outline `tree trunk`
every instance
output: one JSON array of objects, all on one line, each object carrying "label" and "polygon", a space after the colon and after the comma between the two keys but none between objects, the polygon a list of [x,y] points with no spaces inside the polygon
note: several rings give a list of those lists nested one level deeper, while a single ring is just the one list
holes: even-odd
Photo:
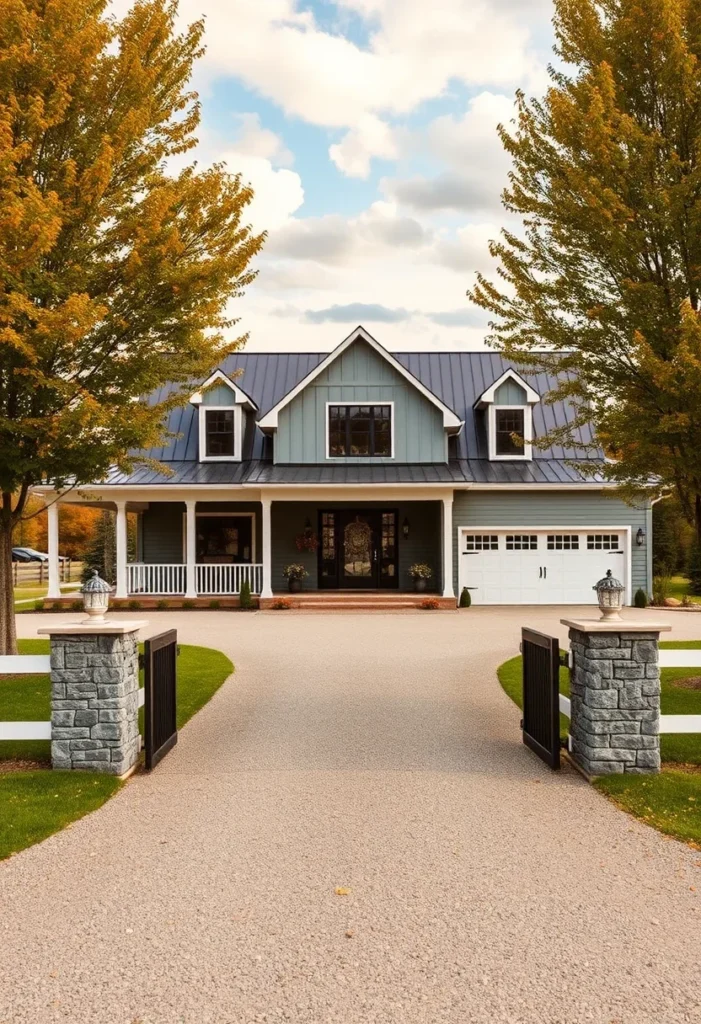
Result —
[{"label": "tree trunk", "polygon": [[695,514],[695,520],[696,540],[697,544],[701,549],[701,495],[697,494],[695,498],[694,510]]},{"label": "tree trunk", "polygon": [[0,655],[6,655],[17,654],[12,558],[12,525],[10,517],[0,512]]}]

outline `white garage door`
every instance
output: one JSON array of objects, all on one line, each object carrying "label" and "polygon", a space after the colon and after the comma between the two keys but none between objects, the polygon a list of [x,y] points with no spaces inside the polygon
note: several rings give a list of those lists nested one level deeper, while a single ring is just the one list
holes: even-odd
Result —
[{"label": "white garage door", "polygon": [[511,531],[461,528],[459,532],[459,566],[460,588],[469,587],[474,605],[514,604],[596,604],[596,595],[592,588],[609,570],[627,587],[627,578],[629,534],[627,530],[608,528],[587,531],[567,529],[524,529]]}]

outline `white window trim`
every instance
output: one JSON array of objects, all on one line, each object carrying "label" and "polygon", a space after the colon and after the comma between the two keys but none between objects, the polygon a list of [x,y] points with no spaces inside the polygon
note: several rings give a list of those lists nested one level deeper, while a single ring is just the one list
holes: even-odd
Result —
[{"label": "white window trim", "polygon": [[[371,462],[377,459],[395,459],[395,401],[378,399],[366,400],[350,399],[342,400],[327,401],[325,407],[325,456],[327,460],[333,461],[358,459],[364,462]],[[354,456],[350,455],[332,456],[330,452],[329,411],[333,407],[364,406],[372,407],[383,406],[390,406],[391,434],[391,456]]]},{"label": "white window trim", "polygon": [[[256,512],[205,512],[195,511],[195,518],[251,518],[251,564],[256,564],[257,547],[256,546]],[[182,514],[182,551],[183,563],[186,563],[186,513]],[[198,564],[208,564],[206,563],[195,563]]]},{"label": "white window trim", "polygon": [[[242,431],[243,423],[242,408],[240,404],[234,405],[207,405],[201,404],[199,408],[199,462],[242,462]],[[234,443],[234,455],[208,456],[206,452],[206,415],[207,411],[233,411]]]},{"label": "white window trim", "polygon": [[[493,405],[489,405],[488,418],[489,450],[489,461],[532,461],[533,419],[531,406],[526,404],[512,405]],[[496,410],[521,410],[524,414],[524,445],[522,454],[513,454],[499,455],[496,451]]]}]

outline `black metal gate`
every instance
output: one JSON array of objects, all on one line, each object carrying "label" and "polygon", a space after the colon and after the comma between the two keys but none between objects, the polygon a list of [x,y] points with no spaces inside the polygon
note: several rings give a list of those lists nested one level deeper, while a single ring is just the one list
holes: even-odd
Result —
[{"label": "black metal gate", "polygon": [[144,650],[145,715],[144,719],[145,743],[145,765],[147,770],[153,769],[177,742],[176,693],[177,631],[170,630],[145,641]]},{"label": "black metal gate", "polygon": [[553,769],[560,769],[559,667],[560,667],[559,640],[528,628],[522,628],[523,697],[523,717],[522,722],[523,742]]}]

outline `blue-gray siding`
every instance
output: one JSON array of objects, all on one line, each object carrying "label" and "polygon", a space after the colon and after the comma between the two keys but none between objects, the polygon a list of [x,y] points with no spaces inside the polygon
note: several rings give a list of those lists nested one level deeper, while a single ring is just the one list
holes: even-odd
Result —
[{"label": "blue-gray siding", "polygon": [[[651,540],[648,510],[634,508],[617,499],[606,497],[603,493],[555,492],[542,493],[527,491],[512,493],[501,491],[465,491],[455,493],[453,508],[453,529],[463,526],[505,527],[520,526],[580,526],[584,527],[603,526],[630,526],[632,530],[631,566],[633,591],[640,587],[650,593],[651,585],[648,551]],[[647,533],[643,548],[635,544],[635,534],[640,527]],[[458,543],[454,547],[454,584],[458,586]]]},{"label": "blue-gray siding", "polygon": [[438,463],[447,461],[447,442],[440,410],[420,393],[417,388],[363,341],[358,341],[347,349],[280,412],[274,450],[275,462],[301,464],[328,462],[326,448],[327,418],[327,403],[393,404],[394,458],[345,457],[331,460],[335,463]]},{"label": "blue-gray siding", "polygon": [[[154,563],[171,564],[184,562],[184,526],[185,506],[184,502],[158,502],[151,504],[149,508],[142,513],[139,533],[141,545],[141,557],[145,563]],[[255,561],[261,562],[261,507],[259,502],[199,502],[196,506],[196,513],[255,513]]]},{"label": "blue-gray siding", "polygon": [[235,395],[231,388],[221,383],[205,391],[202,397],[203,404],[207,406],[233,406],[235,403]]},{"label": "blue-gray siding", "polygon": [[507,380],[496,390],[494,398],[494,405],[522,405],[526,404],[526,393],[523,387],[512,380]]}]

